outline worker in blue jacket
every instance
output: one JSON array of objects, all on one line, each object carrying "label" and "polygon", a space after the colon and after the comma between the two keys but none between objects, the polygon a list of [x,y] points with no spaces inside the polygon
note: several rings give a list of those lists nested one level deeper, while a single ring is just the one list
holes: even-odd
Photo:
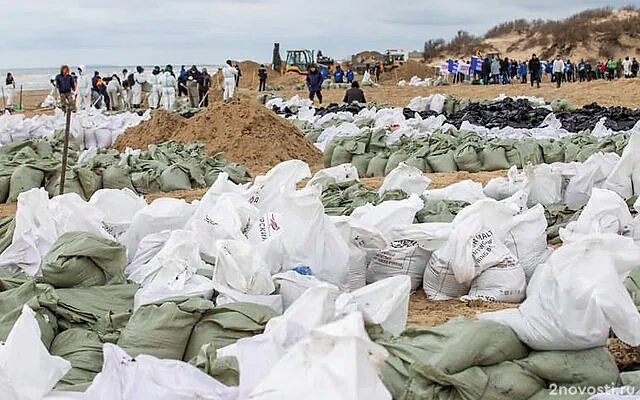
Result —
[{"label": "worker in blue jacket", "polygon": [[337,65],[333,75],[335,84],[336,83],[343,83],[344,73],[344,72],[339,65]]},{"label": "worker in blue jacket", "polygon": [[352,83],[354,80],[354,72],[349,68],[346,73],[347,84],[348,83]]},{"label": "worker in blue jacket", "polygon": [[320,70],[321,74],[323,78],[323,80],[329,79],[329,72],[326,66],[325,65],[321,65]]},{"label": "worker in blue jacket", "polygon": [[321,105],[322,103],[322,95],[321,91],[324,78],[322,74],[318,70],[314,64],[310,68],[306,78],[306,82],[309,92],[309,99],[313,102],[316,95]]}]

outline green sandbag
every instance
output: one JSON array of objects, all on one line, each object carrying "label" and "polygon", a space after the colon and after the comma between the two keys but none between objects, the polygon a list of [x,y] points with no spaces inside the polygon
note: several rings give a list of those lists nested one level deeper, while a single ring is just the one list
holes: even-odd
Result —
[{"label": "green sandbag", "polygon": [[408,158],[404,161],[407,165],[418,169],[424,173],[425,172],[432,172],[425,159],[424,158],[413,155]]},{"label": "green sandbag", "polygon": [[334,149],[332,154],[331,163],[331,167],[339,166],[340,165],[350,163],[352,158],[352,154],[348,151],[341,145],[337,145]]},{"label": "green sandbag", "polygon": [[42,271],[45,281],[57,288],[83,287],[104,285],[109,281],[116,283],[125,282],[124,271],[127,261],[126,249],[120,244],[110,240],[96,236],[87,232],[67,232],[58,238],[49,252],[44,258],[42,264]]},{"label": "green sandbag", "polygon": [[0,218],[0,253],[4,252],[8,246],[12,243],[15,229],[15,216],[10,216],[8,217]]},{"label": "green sandbag", "polygon": [[108,343],[117,344],[122,332],[131,318],[132,313],[128,312],[122,313],[113,313],[109,312],[102,317],[98,319],[92,327],[92,330],[97,333],[102,341]]},{"label": "green sandbag", "polygon": [[448,223],[452,222],[456,215],[465,207],[469,205],[468,203],[461,201],[439,200],[424,200],[424,207],[416,213],[415,218],[418,223]]},{"label": "green sandbag", "polygon": [[527,139],[519,141],[513,140],[511,144],[512,145],[510,149],[506,151],[507,160],[510,165],[514,165],[520,169],[528,164],[537,165],[544,162],[542,151],[536,141],[526,140]]},{"label": "green sandbag", "polygon": [[545,381],[556,383],[560,386],[576,386],[581,387],[598,386],[617,382],[619,378],[619,373],[614,359],[606,347],[598,347],[580,351],[555,351],[531,352],[525,359],[514,361],[516,363]]},{"label": "green sandbag", "polygon": [[45,307],[55,307],[56,299],[54,290],[50,286],[40,285],[36,285],[35,280],[29,280],[17,288],[0,292],[0,341],[6,340],[9,333],[22,312],[23,305],[27,305],[36,312],[36,319],[40,328],[42,342],[48,350],[58,330],[56,317]]},{"label": "green sandbag", "polygon": [[239,339],[256,335],[263,332],[266,324],[269,320],[278,315],[269,306],[247,303],[233,303],[224,306],[220,306],[204,314],[202,318],[194,327],[184,355],[184,361],[188,361],[197,356],[203,345],[208,344],[218,349],[234,343]]},{"label": "green sandbag", "polygon": [[351,164],[357,169],[359,177],[365,177],[366,175],[368,166],[370,161],[374,158],[375,154],[371,153],[363,153],[365,154],[353,155],[351,160]]},{"label": "green sandbag", "polygon": [[228,163],[222,167],[222,171],[227,173],[229,175],[229,179],[233,182],[237,184],[242,184],[246,183],[251,182],[252,179],[247,169],[244,165],[237,163]]},{"label": "green sandbag", "polygon": [[189,361],[189,363],[217,380],[227,386],[239,386],[239,365],[236,357],[231,356],[217,358],[217,349],[212,345],[203,345],[197,356]]},{"label": "green sandbag", "polygon": [[482,163],[480,161],[480,157],[478,153],[478,146],[474,144],[470,143],[466,143],[461,145],[455,150],[454,155],[454,160],[457,166],[460,171],[477,172],[481,171],[482,167]]},{"label": "green sandbag", "polygon": [[55,388],[57,390],[72,390],[82,384],[90,384],[98,373],[102,370],[103,358],[102,348],[103,344],[97,334],[88,330],[75,328],[64,331],[56,336],[51,345],[50,355],[61,357],[70,362],[72,367],[70,371],[59,381]]},{"label": "green sandbag", "polygon": [[135,312],[122,332],[117,344],[128,353],[132,358],[140,354],[148,354],[163,359],[169,359],[182,360],[194,326],[200,319],[203,313],[214,308],[213,303],[204,299],[195,297],[178,303],[172,302],[166,302],[160,305],[152,304],[142,306]]},{"label": "green sandbag", "polygon": [[397,167],[400,163],[405,161],[409,156],[405,149],[401,149],[391,154],[385,167],[384,175],[387,175]]},{"label": "green sandbag", "polygon": [[578,160],[578,154],[581,148],[577,145],[572,143],[565,143],[564,145],[565,149],[564,162],[574,162]]},{"label": "green sandbag", "polygon": [[381,177],[385,176],[385,168],[387,164],[389,156],[386,152],[378,152],[371,160],[367,168],[366,177]]},{"label": "green sandbag", "polygon": [[150,170],[140,172],[135,172],[131,174],[131,180],[135,191],[139,193],[144,194],[154,193],[160,191],[159,175],[156,171]]},{"label": "green sandbag", "polygon": [[191,185],[189,175],[180,167],[176,165],[171,165],[165,169],[162,173],[159,178],[160,186],[161,191],[168,192],[178,190],[191,190]]},{"label": "green sandbag", "polygon": [[598,145],[596,144],[589,144],[591,145],[586,145],[581,147],[578,153],[577,157],[577,161],[579,162],[583,162],[587,160],[591,155],[595,154],[598,150]]},{"label": "green sandbag", "polygon": [[132,184],[130,174],[130,169],[126,167],[110,166],[104,170],[102,174],[103,178],[102,183],[104,189],[122,189],[127,188],[131,190],[135,190]]},{"label": "green sandbag", "polygon": [[454,159],[454,150],[450,150],[446,152],[441,154],[436,153],[432,153],[427,156],[426,160],[430,167],[433,172],[454,172],[458,170],[457,166]]},{"label": "green sandbag", "polygon": [[25,283],[29,281],[35,279],[28,276],[23,272],[11,272],[3,268],[0,268],[0,292],[9,290],[17,288],[21,286]]},{"label": "green sandbag", "polygon": [[20,165],[13,172],[10,179],[10,187],[7,202],[16,202],[19,194],[32,189],[41,187],[45,176],[44,172],[40,169],[27,165]]},{"label": "green sandbag", "polygon": [[388,190],[383,193],[380,197],[376,204],[380,204],[386,201],[399,200],[403,200],[407,198],[407,194],[403,191],[399,189],[394,189],[396,190]]},{"label": "green sandbag", "polygon": [[494,145],[489,141],[481,152],[482,168],[483,171],[492,171],[505,169],[509,169],[511,165],[507,162],[506,153],[504,147]]},{"label": "green sandbag", "polygon": [[57,289],[58,303],[54,311],[59,320],[59,324],[63,325],[63,321],[69,324],[85,324],[90,328],[102,317],[109,313],[119,314],[122,313],[132,312],[134,303],[134,295],[140,287],[134,283],[132,284],[110,285],[104,286],[84,287],[65,289]]},{"label": "green sandbag", "polygon": [[323,155],[324,167],[327,168],[331,167],[333,153],[335,148],[339,145],[339,142],[337,138],[332,140],[326,145]]},{"label": "green sandbag", "polygon": [[386,135],[387,133],[385,129],[378,129],[371,132],[371,136],[369,142],[368,151],[373,152],[379,152],[387,148],[386,139]]},{"label": "green sandbag", "polygon": [[[65,193],[76,193],[85,201],[89,200],[94,193],[101,188],[101,184],[102,182],[97,175],[87,168],[73,167],[68,169],[67,173],[65,175],[65,185],[64,189]],[[56,195],[59,193],[59,188],[60,176],[58,173],[54,191]]]},{"label": "green sandbag", "polygon": [[10,176],[0,176],[0,203],[5,203],[7,200],[9,195],[10,187]]},{"label": "green sandbag", "polygon": [[537,141],[542,150],[544,161],[545,163],[550,164],[557,162],[565,162],[565,149],[562,142],[551,139],[545,139]]}]

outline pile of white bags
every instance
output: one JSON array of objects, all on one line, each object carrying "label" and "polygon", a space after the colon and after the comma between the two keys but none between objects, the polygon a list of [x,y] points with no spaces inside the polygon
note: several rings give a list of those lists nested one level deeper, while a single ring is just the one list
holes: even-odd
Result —
[{"label": "pile of white bags", "polygon": [[[107,115],[98,110],[92,110],[73,113],[71,121],[70,132],[80,145],[81,149],[98,148],[106,148],[111,146],[117,137],[130,127],[136,126],[143,121],[150,119],[150,110],[141,116],[129,112]],[[32,138],[52,137],[56,131],[64,129],[66,122],[66,115],[60,109],[56,109],[53,115],[40,115],[30,118],[25,118],[23,114],[7,115],[0,115],[0,144],[5,144],[20,140]]]}]

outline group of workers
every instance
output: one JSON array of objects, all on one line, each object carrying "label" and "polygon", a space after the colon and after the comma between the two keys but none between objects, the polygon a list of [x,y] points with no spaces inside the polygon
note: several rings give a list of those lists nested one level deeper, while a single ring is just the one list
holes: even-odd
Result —
[{"label": "group of workers", "polygon": [[[556,83],[557,88],[564,82],[582,82],[600,79],[606,79],[611,80],[623,78],[634,78],[638,76],[640,65],[635,57],[615,60],[611,58],[606,61],[600,61],[594,69],[590,62],[582,59],[577,64],[568,59],[565,62],[559,54],[553,61],[541,61],[534,53],[528,61],[520,61],[496,58],[491,59],[487,58],[483,59],[481,74],[482,83],[486,85],[491,84],[509,84],[518,81],[526,85],[529,76],[532,87],[536,83],[538,88],[544,76],[547,81]],[[462,82],[466,77],[461,74],[454,74],[454,83]]]},{"label": "group of workers", "polygon": [[[365,96],[358,83],[355,79],[354,72],[348,69],[346,75],[340,66],[337,66],[333,74],[334,82],[339,83],[344,83],[345,76],[347,83],[351,83],[351,88],[346,91],[343,101],[346,103],[358,102],[359,103],[366,103]],[[322,88],[324,80],[328,78],[328,74],[324,74],[314,65],[312,65],[307,73],[306,82],[309,93],[309,99],[313,102],[317,97],[319,104],[322,104]]]},{"label": "group of workers", "polygon": [[[84,65],[79,65],[75,71],[70,71],[69,66],[63,65],[59,73],[51,82],[52,88],[48,98],[52,99],[52,105],[59,104],[65,109],[69,107],[72,111],[89,109],[93,107],[116,111],[127,109],[139,109],[143,107],[144,93],[148,93],[147,103],[150,109],[160,108],[170,110],[174,108],[177,98],[183,95],[187,96],[191,107],[207,107],[209,102],[209,92],[212,78],[205,67],[201,71],[194,65],[187,70],[183,64],[178,75],[174,73],[172,65],[167,65],[163,70],[158,66],[154,67],[150,75],[145,74],[145,69],[138,65],[133,73],[124,68],[120,74],[115,72],[104,77],[96,70],[91,78]],[[232,100],[241,75],[240,67],[233,65],[228,59],[221,71],[225,102]],[[11,76],[11,85],[16,86],[12,76],[8,74],[5,86],[9,86]]]}]

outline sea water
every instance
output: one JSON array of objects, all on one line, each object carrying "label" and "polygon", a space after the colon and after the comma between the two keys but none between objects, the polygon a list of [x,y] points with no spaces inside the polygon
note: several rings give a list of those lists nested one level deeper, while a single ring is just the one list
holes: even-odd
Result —
[{"label": "sea water", "polygon": [[[21,85],[24,91],[33,90],[49,90],[51,86],[50,80],[54,78],[59,72],[59,67],[51,67],[49,68],[32,68],[4,69],[0,70],[0,82],[4,85],[4,81],[8,72],[12,73],[15,79],[17,89],[19,90]],[[111,76],[114,72],[121,78],[122,69],[126,68],[130,72],[135,71],[135,67],[129,66],[86,66],[90,76],[94,76],[94,71],[99,71],[101,77]],[[206,66],[198,66],[199,70],[206,68],[212,76],[220,66],[204,65]],[[150,75],[154,66],[144,66],[145,74]],[[180,70],[180,64],[174,66],[174,72],[177,76]],[[78,66],[70,66],[71,71],[75,71]],[[159,66],[164,69],[164,64]],[[185,67],[189,68],[190,64]]]}]

